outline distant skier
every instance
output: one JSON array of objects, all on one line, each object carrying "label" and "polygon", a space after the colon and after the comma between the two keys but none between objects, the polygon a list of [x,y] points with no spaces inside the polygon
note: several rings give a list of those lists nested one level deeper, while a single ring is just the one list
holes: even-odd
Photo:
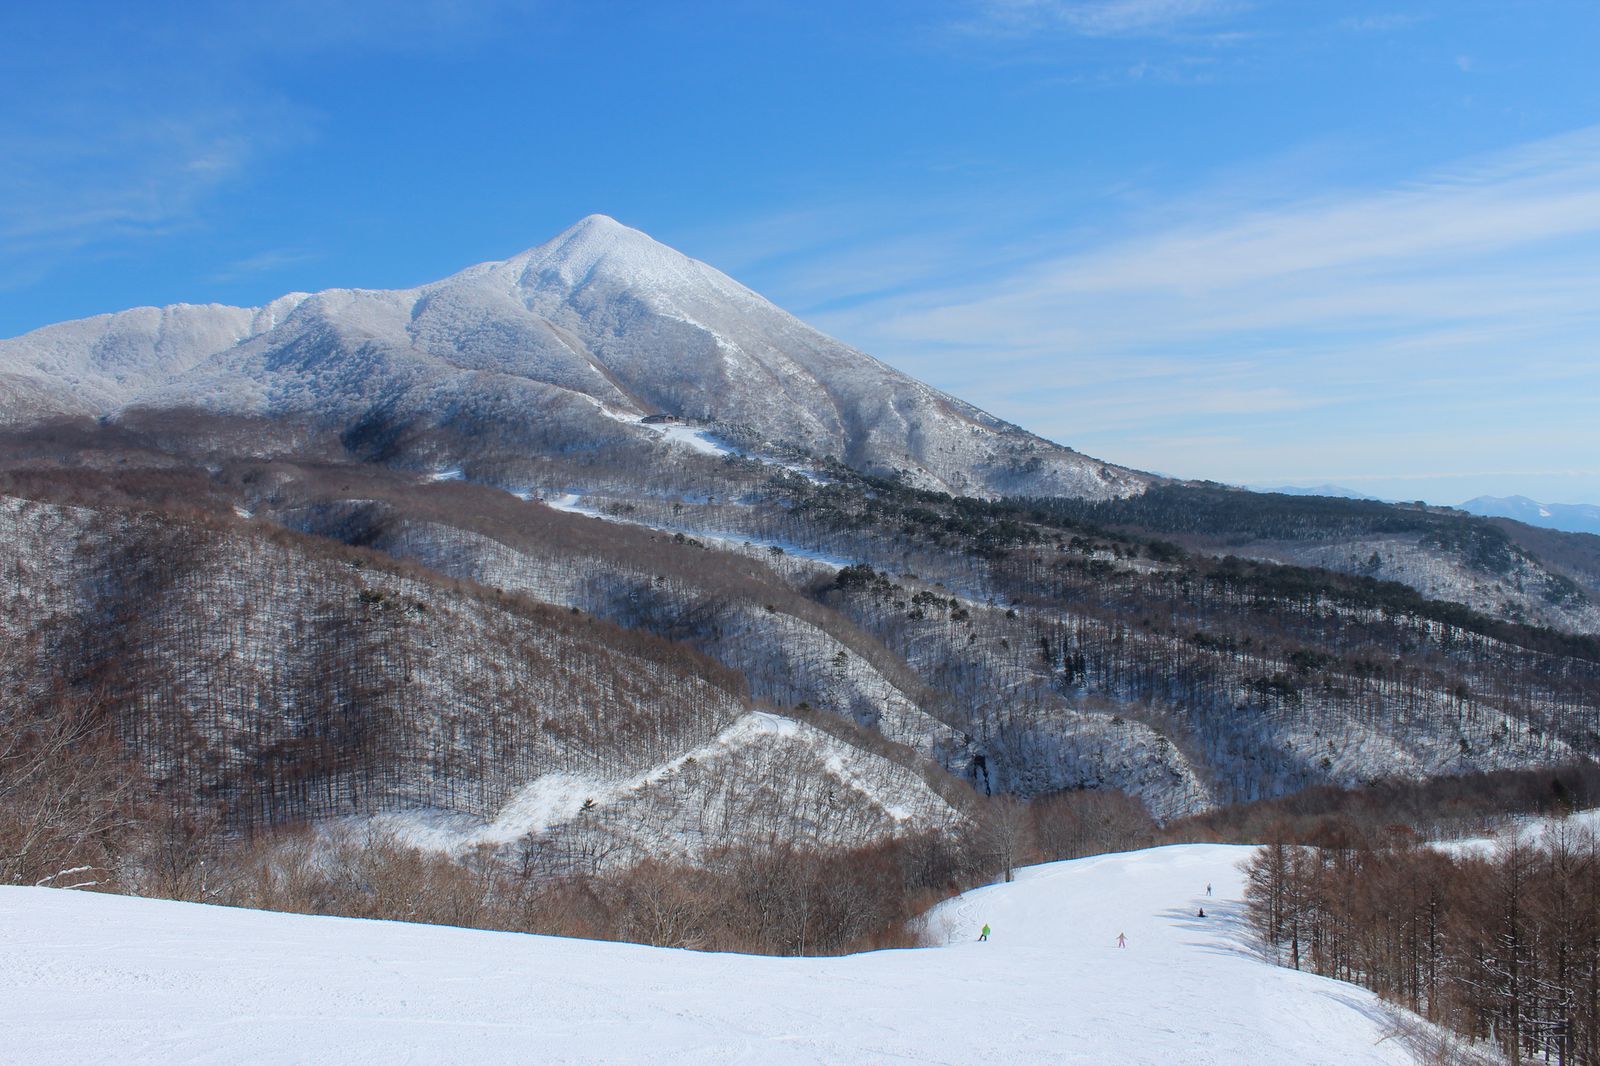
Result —
[{"label": "distant skier", "polygon": [[988,940],[991,930],[989,925],[985,923],[982,928],[978,939],[980,942]]},{"label": "distant skier", "polygon": [[1117,939],[1117,947],[1125,949],[1126,945],[1126,939],[1125,934],[1119,932]]},{"label": "distant skier", "polygon": [[1202,918],[1206,917],[1203,907],[1198,910],[1197,917]]},{"label": "distant skier", "polygon": [[1207,882],[1206,889],[1206,896],[1208,897],[1212,896],[1212,884]]}]

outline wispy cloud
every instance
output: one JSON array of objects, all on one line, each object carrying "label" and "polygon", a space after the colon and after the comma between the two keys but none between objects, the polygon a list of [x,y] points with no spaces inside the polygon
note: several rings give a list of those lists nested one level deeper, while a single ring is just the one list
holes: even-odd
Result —
[{"label": "wispy cloud", "polygon": [[83,108],[69,108],[45,119],[49,130],[0,121],[0,156],[7,160],[0,177],[0,285],[16,284],[49,270],[66,257],[127,242],[144,240],[196,225],[205,199],[239,178],[253,162],[301,135],[298,117],[277,109],[200,108],[157,114],[99,114]]},{"label": "wispy cloud", "polygon": [[[815,263],[801,313],[837,335],[1023,425],[1108,458],[1226,480],[1257,483],[1307,470],[1393,469],[1554,470],[1549,454],[1600,447],[1600,428],[1589,409],[1600,392],[1600,301],[1600,127],[1473,159],[1384,188],[1345,190],[1252,206],[1229,189],[1150,206],[1101,229],[1047,230],[1056,246],[1046,253],[1042,237],[1003,254],[983,250],[962,226],[916,246],[899,239],[850,246],[849,299],[827,298],[826,257]],[[903,262],[913,284],[864,290],[862,279],[891,274]],[[1181,444],[1213,435],[1246,443],[1205,447]]]},{"label": "wispy cloud", "polygon": [[1432,470],[1400,474],[1392,473],[1342,473],[1334,476],[1336,480],[1355,481],[1419,481],[1473,479],[1491,477],[1506,478],[1555,477],[1600,477],[1600,468],[1536,468],[1480,470]]},{"label": "wispy cloud", "polygon": [[1162,35],[1237,12],[1245,6],[1237,0],[985,0],[964,25],[971,30],[997,34],[1027,34],[1045,31],[1064,31],[1090,37],[1109,37]]},{"label": "wispy cloud", "polygon": [[222,283],[229,283],[264,274],[269,274],[316,260],[318,256],[314,253],[297,249],[269,249],[236,259],[212,276],[211,280]]},{"label": "wispy cloud", "polygon": [[151,119],[130,117],[87,120],[47,134],[13,127],[0,129],[0,147],[8,161],[0,185],[0,233],[11,243],[78,237],[99,227],[118,232],[160,226],[182,211],[195,193],[226,179],[242,167],[251,154],[251,139],[224,115],[196,112]]},{"label": "wispy cloud", "polygon": [[1345,17],[1339,20],[1338,25],[1340,29],[1360,33],[1387,33],[1410,28],[1426,21],[1428,16],[1414,12],[1392,11],[1387,12]]},{"label": "wispy cloud", "polygon": [[1094,88],[1147,85],[1202,85],[1247,75],[1261,65],[1264,48],[1283,32],[1274,20],[1257,18],[1255,0],[957,0],[956,14],[931,35],[961,61],[1030,70],[1035,87],[1072,86]]},{"label": "wispy cloud", "polygon": [[[260,164],[315,137],[318,117],[309,109],[274,92],[251,73],[291,58],[304,59],[330,50],[434,53],[473,46],[510,20],[530,17],[530,6],[507,0],[286,0],[265,17],[259,5],[226,1],[167,18],[109,17],[86,27],[80,13],[41,7],[0,17],[0,95],[24,95],[30,106],[0,108],[0,289],[30,285],[77,254],[116,254],[164,235],[205,226],[207,206],[248,182]],[[222,272],[235,277],[246,268],[235,265]]]},{"label": "wispy cloud", "polygon": [[[1269,208],[1212,214],[1204,204],[1191,205],[1202,217],[1048,262],[1001,291],[968,301],[941,301],[961,313],[1010,315],[1027,307],[1031,334],[1059,311],[1076,311],[1106,296],[1162,303],[1181,316],[1138,325],[1126,335],[1129,341],[1291,328],[1354,328],[1410,324],[1432,328],[1441,322],[1594,308],[1588,288],[1600,261],[1580,239],[1600,231],[1600,129],[1593,129],[1474,162],[1381,192],[1326,195]],[[1506,256],[1540,246],[1543,269],[1531,274]]]}]

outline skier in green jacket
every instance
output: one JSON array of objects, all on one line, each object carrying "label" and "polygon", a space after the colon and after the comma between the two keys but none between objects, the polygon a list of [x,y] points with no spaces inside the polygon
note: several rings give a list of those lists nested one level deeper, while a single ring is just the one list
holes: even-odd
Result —
[{"label": "skier in green jacket", "polygon": [[978,941],[987,941],[991,932],[990,927],[986,922],[982,927]]}]

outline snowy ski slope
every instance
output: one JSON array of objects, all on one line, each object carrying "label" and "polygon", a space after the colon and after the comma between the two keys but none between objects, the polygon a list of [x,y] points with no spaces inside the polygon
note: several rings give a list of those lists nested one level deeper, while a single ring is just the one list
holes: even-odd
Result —
[{"label": "snowy ski slope", "polygon": [[[828,1063],[1354,1064],[1410,1062],[1399,1040],[1387,1036],[1388,1010],[1359,988],[1271,966],[1249,954],[1237,919],[1244,847],[1197,844],[1091,858],[1023,870],[1017,883],[980,889],[939,907],[928,920],[946,947],[828,959],[776,959],[343,919],[295,916],[30,888],[0,888],[0,1060],[153,1062]],[[994,927],[990,943],[972,942],[985,920]]]}]

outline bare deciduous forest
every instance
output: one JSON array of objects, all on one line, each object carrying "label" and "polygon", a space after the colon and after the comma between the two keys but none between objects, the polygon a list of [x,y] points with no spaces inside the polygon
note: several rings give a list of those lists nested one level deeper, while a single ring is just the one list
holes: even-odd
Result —
[{"label": "bare deciduous forest", "polygon": [[1356,983],[1468,1037],[1493,1043],[1514,1063],[1539,1060],[1567,1064],[1600,1063],[1600,847],[1592,831],[1569,830],[1558,824],[1539,844],[1509,842],[1485,854],[1452,854],[1420,845],[1401,826],[1374,842],[1342,847],[1316,847],[1274,843],[1264,846],[1249,868],[1250,918],[1264,940],[1279,951],[1285,964]]}]

